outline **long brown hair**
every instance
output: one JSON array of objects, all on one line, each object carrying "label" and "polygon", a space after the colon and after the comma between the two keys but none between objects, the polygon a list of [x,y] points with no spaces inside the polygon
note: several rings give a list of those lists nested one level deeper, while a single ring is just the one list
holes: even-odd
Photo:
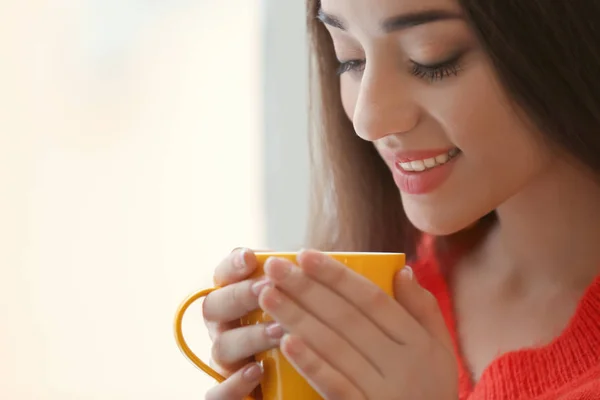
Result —
[{"label": "long brown hair", "polygon": [[[600,2],[593,0],[577,0],[553,2],[546,0],[460,0],[464,13],[494,65],[499,78],[508,93],[536,126],[550,145],[565,152],[596,174],[600,173],[600,49]],[[338,79],[335,73],[337,64],[330,36],[325,28],[317,19],[320,0],[307,0],[307,17],[310,51],[310,98],[312,173],[311,219],[309,223],[308,245],[325,250],[372,251],[403,251],[410,258],[415,256],[419,234],[406,218],[398,191],[388,170],[371,143],[361,140],[355,133],[352,125],[342,109]]]}]

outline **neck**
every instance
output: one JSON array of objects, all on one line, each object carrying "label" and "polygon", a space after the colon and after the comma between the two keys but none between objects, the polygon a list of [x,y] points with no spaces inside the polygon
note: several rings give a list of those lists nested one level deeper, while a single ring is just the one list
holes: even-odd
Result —
[{"label": "neck", "polygon": [[500,256],[506,273],[532,283],[549,280],[578,286],[589,284],[600,271],[600,187],[592,175],[584,172],[582,168],[565,162],[559,162],[524,189],[497,209],[498,223],[489,236],[491,248],[501,252]]}]

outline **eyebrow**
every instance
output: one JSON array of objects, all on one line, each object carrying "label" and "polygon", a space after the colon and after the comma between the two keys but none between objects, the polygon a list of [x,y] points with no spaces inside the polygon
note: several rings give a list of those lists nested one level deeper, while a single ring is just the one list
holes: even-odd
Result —
[{"label": "eyebrow", "polygon": [[[381,27],[384,32],[389,33],[394,31],[401,30],[429,23],[454,19],[463,19],[459,14],[443,10],[427,10],[425,11],[413,12],[400,15],[386,19],[381,22]],[[317,17],[323,23],[336,28],[346,31],[347,28],[341,19],[331,14],[326,13],[321,9],[319,9]]]}]

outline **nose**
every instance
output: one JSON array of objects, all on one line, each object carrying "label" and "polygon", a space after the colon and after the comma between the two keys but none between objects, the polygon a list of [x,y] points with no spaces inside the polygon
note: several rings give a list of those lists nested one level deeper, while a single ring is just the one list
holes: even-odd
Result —
[{"label": "nose", "polygon": [[419,108],[412,97],[406,77],[402,78],[396,66],[395,71],[372,68],[367,67],[364,72],[353,116],[354,129],[360,138],[369,141],[375,141],[389,135],[405,133],[414,129],[418,122],[420,113]]}]

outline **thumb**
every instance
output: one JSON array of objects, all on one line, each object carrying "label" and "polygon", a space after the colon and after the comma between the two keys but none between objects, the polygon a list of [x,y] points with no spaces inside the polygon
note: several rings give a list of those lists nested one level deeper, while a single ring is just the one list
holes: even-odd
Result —
[{"label": "thumb", "polygon": [[394,296],[396,300],[431,336],[440,341],[449,349],[453,348],[451,336],[446,324],[437,300],[431,293],[420,285],[415,277],[411,267],[407,266],[396,274],[394,282]]}]

